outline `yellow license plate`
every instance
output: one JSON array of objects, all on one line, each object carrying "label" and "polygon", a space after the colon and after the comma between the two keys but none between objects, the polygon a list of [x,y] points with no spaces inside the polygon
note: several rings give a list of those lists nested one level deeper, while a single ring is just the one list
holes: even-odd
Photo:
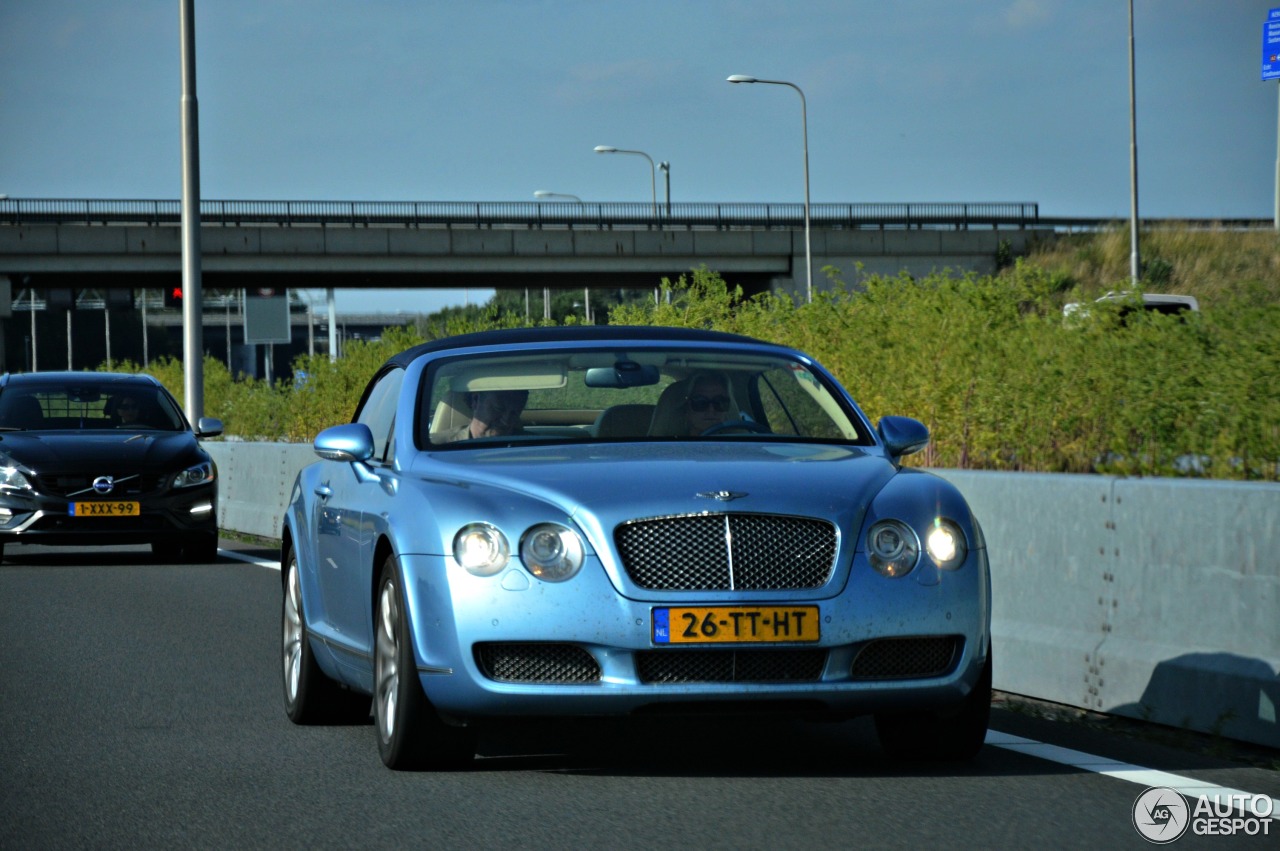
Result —
[{"label": "yellow license plate", "polygon": [[658,644],[672,644],[814,642],[820,639],[819,610],[817,606],[732,606],[728,607],[667,607],[653,609],[653,641]]},{"label": "yellow license plate", "polygon": [[133,501],[94,501],[90,502],[75,502],[70,504],[69,514],[78,517],[117,517],[136,516],[140,515],[140,503]]}]

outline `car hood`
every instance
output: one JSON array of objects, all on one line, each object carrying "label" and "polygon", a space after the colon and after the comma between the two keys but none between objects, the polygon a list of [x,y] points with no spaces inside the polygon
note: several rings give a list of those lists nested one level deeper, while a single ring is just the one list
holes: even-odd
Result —
[{"label": "car hood", "polygon": [[193,435],[187,432],[167,432],[114,430],[108,431],[47,432],[12,432],[0,434],[0,453],[39,474],[125,470],[167,471],[198,460],[202,454]]},{"label": "car hood", "polygon": [[[413,470],[427,478],[450,480],[474,492],[495,489],[523,494],[559,508],[592,532],[602,533],[606,540],[616,524],[632,519],[683,514],[723,512],[769,513],[826,518],[844,529],[858,529],[869,504],[897,471],[887,459],[857,447],[770,442],[706,441],[701,443],[564,445],[436,453]],[[474,505],[457,505],[459,511],[474,511]]]}]

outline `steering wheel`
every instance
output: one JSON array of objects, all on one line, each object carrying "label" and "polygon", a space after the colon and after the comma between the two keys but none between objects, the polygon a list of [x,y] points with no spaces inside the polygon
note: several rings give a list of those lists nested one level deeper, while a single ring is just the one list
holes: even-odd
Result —
[{"label": "steering wheel", "polygon": [[755,421],[742,419],[735,419],[716,424],[702,431],[699,436],[710,436],[728,430],[740,430],[760,434],[768,434],[772,433],[768,427]]}]

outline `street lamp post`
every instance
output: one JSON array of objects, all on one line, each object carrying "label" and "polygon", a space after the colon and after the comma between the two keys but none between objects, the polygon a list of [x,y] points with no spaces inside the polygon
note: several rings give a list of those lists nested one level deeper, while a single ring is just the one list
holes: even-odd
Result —
[{"label": "street lamp post", "polygon": [[665,180],[665,215],[669,220],[671,215],[670,175],[670,163],[666,161],[658,163],[658,168],[664,172]]},{"label": "street lamp post", "polygon": [[[537,199],[556,198],[561,198],[570,199],[580,204],[583,202],[581,198],[572,194],[552,192],[545,190],[536,190],[533,194]],[[550,302],[550,292],[549,287],[543,287],[543,305],[544,319],[549,321],[551,317]],[[526,319],[528,316],[528,292],[526,288]]]},{"label": "street lamp post", "polygon": [[630,154],[642,156],[648,161],[651,169],[651,184],[652,206],[654,217],[657,218],[656,183],[656,167],[653,159],[646,153],[641,151],[620,149],[612,146],[600,145],[594,148],[594,152],[603,154],[608,153]]},{"label": "street lamp post", "polygon": [[760,79],[746,75],[735,75],[728,76],[727,81],[736,84],[749,84],[758,83],[788,86],[799,94],[802,105],[802,119],[805,193],[804,212],[807,290],[807,301],[812,302],[813,291],[810,222],[810,195],[809,160],[807,138],[807,103],[803,91],[793,83],[785,81]]}]

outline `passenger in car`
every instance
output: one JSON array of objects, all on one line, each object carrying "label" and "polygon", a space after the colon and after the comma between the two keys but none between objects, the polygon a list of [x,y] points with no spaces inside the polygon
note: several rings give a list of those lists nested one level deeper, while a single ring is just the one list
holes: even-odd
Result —
[{"label": "passenger in car", "polygon": [[119,394],[111,400],[111,409],[114,413],[119,427],[135,427],[140,425],[141,405],[139,400],[136,396],[129,394]]},{"label": "passenger in car", "polygon": [[448,438],[448,442],[484,437],[503,436],[521,432],[521,414],[527,402],[528,390],[506,390],[477,392],[472,393],[469,398],[472,414],[470,422]]},{"label": "passenger in car", "polygon": [[695,375],[690,383],[690,389],[685,401],[685,411],[689,435],[700,435],[708,429],[727,420],[733,405],[727,381],[723,375],[708,372]]}]

